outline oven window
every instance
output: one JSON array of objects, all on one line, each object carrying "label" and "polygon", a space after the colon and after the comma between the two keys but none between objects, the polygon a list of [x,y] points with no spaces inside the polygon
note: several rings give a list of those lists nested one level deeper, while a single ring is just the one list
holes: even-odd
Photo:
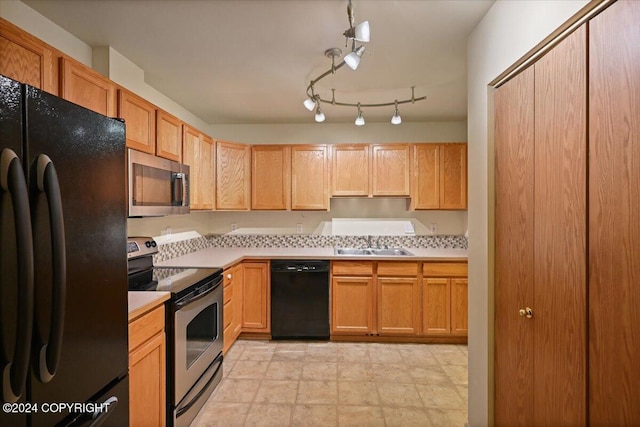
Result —
[{"label": "oven window", "polygon": [[205,308],[187,325],[186,332],[187,341],[186,352],[186,368],[188,369],[207,349],[218,337],[217,335],[218,327],[217,321],[218,317],[218,303],[214,303]]}]

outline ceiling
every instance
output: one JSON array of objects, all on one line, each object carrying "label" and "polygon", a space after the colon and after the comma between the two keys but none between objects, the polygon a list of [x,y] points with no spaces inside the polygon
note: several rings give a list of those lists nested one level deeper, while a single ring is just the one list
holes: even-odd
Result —
[{"label": "ceiling", "polygon": [[[91,0],[22,0],[28,5],[91,46],[110,46],[143,69],[146,82],[210,124],[267,123],[313,123],[313,115],[302,106],[308,83],[330,67],[331,61],[322,54],[327,48],[338,47],[348,54],[342,34],[349,26],[346,0],[139,0],[135,1]],[[494,2],[490,0],[353,0],[356,24],[368,19],[371,29],[371,39],[357,71],[344,67],[317,84],[315,90],[324,98],[331,98],[331,88],[336,88],[336,100],[344,102],[380,103],[411,97],[411,86],[415,86],[415,97],[427,95],[427,100],[399,107],[403,121],[431,121],[464,120],[466,116],[466,39]],[[351,122],[356,118],[357,109],[322,104],[328,123]],[[389,122],[394,107],[362,109],[367,122]]]}]

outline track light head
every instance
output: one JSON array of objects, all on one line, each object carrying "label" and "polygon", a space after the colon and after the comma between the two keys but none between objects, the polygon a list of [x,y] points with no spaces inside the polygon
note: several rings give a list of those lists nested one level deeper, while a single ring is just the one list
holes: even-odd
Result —
[{"label": "track light head", "polygon": [[344,62],[353,70],[356,70],[358,67],[362,56],[365,50],[365,46],[360,46],[354,50],[344,58]]},{"label": "track light head", "polygon": [[325,121],[325,116],[320,107],[319,102],[318,104],[315,116],[315,121],[320,123]]},{"label": "track light head", "polygon": [[397,104],[397,99],[395,102],[395,110],[394,114],[391,119],[391,123],[394,125],[398,125],[402,123],[402,120],[400,115],[399,114]]},{"label": "track light head", "polygon": [[357,126],[361,126],[365,125],[365,120],[362,114],[362,112],[360,108],[360,104],[358,104],[358,115],[354,123]]},{"label": "track light head", "polygon": [[313,111],[314,107],[315,109],[316,104],[315,100],[310,97],[308,97],[303,103],[303,104],[309,111]]}]

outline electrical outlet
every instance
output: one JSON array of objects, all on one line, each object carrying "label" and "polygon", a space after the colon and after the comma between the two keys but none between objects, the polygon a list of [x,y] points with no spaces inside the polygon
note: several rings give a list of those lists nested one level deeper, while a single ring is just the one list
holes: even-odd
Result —
[{"label": "electrical outlet", "polygon": [[432,234],[437,234],[437,223],[430,223],[429,226],[429,228]]},{"label": "electrical outlet", "polygon": [[231,225],[231,231],[235,231],[237,228],[237,224],[233,223]]},{"label": "electrical outlet", "polygon": [[299,223],[297,224],[296,225],[296,232],[297,234],[301,234],[303,231],[303,224]]}]

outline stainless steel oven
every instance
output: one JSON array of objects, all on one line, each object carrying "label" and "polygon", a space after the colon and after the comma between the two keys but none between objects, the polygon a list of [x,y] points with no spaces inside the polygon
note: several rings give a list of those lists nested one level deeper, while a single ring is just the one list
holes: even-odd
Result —
[{"label": "stainless steel oven", "polygon": [[128,213],[130,217],[147,216],[159,216],[173,214],[184,214],[189,213],[189,166],[148,154],[129,149],[128,154],[128,202],[129,208]]},{"label": "stainless steel oven", "polygon": [[152,257],[157,252],[156,243],[149,237],[130,237],[128,242],[129,274],[129,291],[167,291],[172,294],[168,305],[165,328],[167,336],[167,426],[189,426],[210,395],[222,378],[223,320],[223,283],[222,269],[184,268],[159,268],[153,266]]},{"label": "stainless steel oven", "polygon": [[173,399],[175,403],[174,414],[174,422],[176,426],[188,426],[195,417],[204,402],[221,379],[221,375],[215,374],[222,369],[223,328],[223,295],[222,276],[218,276],[210,281],[200,286],[178,300],[172,302],[174,328],[173,365],[175,382]]}]

